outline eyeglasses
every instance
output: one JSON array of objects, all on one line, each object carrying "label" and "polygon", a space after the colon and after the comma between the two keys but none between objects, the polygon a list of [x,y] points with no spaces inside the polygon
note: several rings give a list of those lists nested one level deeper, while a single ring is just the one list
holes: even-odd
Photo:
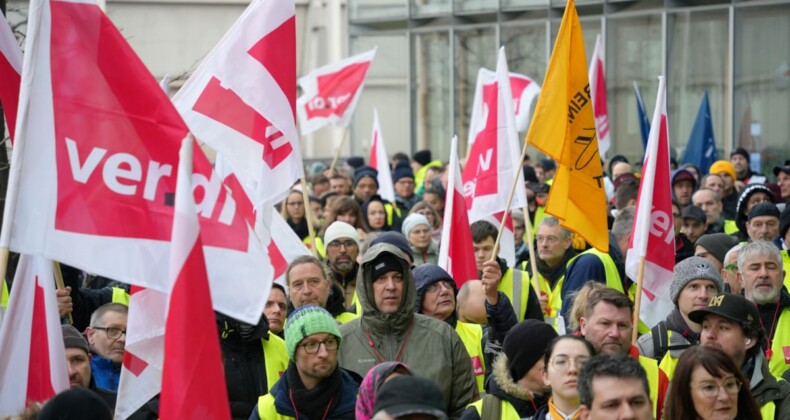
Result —
[{"label": "eyeglasses", "polygon": [[724,267],[725,269],[734,273],[737,273],[738,269],[737,261],[735,261],[729,264]]},{"label": "eyeglasses", "polygon": [[536,237],[538,243],[546,242],[548,244],[553,244],[558,242],[560,238],[553,236],[537,236],[537,239]]},{"label": "eyeglasses", "polygon": [[738,393],[740,389],[742,384],[736,378],[732,377],[722,382],[724,383],[720,385],[714,382],[705,382],[700,387],[695,388],[702,393],[702,395],[708,398],[715,398],[718,394],[721,387],[727,394],[734,395]]},{"label": "eyeglasses", "polygon": [[356,247],[356,242],[352,240],[347,240],[342,242],[335,240],[331,242],[326,246],[330,249],[336,250],[343,246],[347,249],[351,249],[352,247]]},{"label": "eyeglasses", "polygon": [[334,338],[330,338],[324,341],[314,342],[309,342],[304,344],[300,344],[299,347],[302,347],[306,353],[310,354],[314,354],[318,352],[320,345],[324,345],[326,351],[332,351],[337,350],[339,346],[339,342]]},{"label": "eyeglasses", "polygon": [[587,356],[579,356],[573,359],[564,355],[560,355],[556,356],[550,360],[550,365],[555,369],[562,372],[567,371],[572,363],[577,370],[591,358]]},{"label": "eyeglasses", "polygon": [[104,330],[108,338],[115,340],[119,339],[121,336],[126,334],[126,330],[121,329],[112,327],[91,327],[95,330]]}]

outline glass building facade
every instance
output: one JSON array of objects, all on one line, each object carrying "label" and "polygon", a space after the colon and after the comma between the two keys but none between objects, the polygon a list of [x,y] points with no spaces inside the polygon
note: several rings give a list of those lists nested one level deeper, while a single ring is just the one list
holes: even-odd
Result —
[{"label": "glass building facade", "polygon": [[[681,158],[704,93],[708,92],[718,157],[727,159],[730,151],[741,145],[753,153],[754,163],[773,181],[772,167],[790,156],[790,0],[771,1],[753,0],[578,0],[576,4],[582,26],[588,63],[599,33],[604,41],[609,119],[612,143],[609,155],[624,154],[632,161],[643,158],[634,87],[639,86],[650,118],[655,103],[658,75],[666,74],[670,137],[674,157]],[[378,108],[388,152],[411,152],[428,147],[436,158],[448,160],[451,136],[459,135],[459,150],[466,150],[466,140],[478,68],[495,69],[497,49],[501,44],[506,50],[510,71],[524,74],[542,83],[565,4],[565,0],[348,0],[350,54],[379,47],[352,126],[352,154],[366,154],[373,108]]]}]

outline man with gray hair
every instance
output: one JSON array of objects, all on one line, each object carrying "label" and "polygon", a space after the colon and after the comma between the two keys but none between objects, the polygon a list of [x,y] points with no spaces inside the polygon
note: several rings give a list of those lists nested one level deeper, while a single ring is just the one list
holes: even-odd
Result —
[{"label": "man with gray hair", "polygon": [[560,225],[558,219],[552,216],[546,216],[541,221],[537,229],[536,241],[537,245],[537,264],[540,301],[549,300],[545,312],[547,317],[556,317],[561,309],[561,289],[568,262],[576,255],[573,243],[572,233]]},{"label": "man with gray hair", "polygon": [[742,290],[742,287],[738,279],[738,268],[737,261],[740,251],[744,244],[738,244],[726,253],[723,262],[723,266],[721,270],[721,276],[724,283],[724,291],[730,293],[740,295]]},{"label": "man with gray hair", "polygon": [[701,188],[692,194],[692,204],[697,207],[701,208],[705,214],[707,219],[707,226],[706,234],[718,233],[724,231],[724,220],[722,216],[723,206],[720,194],[712,190],[705,188]]},{"label": "man with gray hair", "polygon": [[569,262],[561,289],[561,316],[566,320],[573,304],[573,293],[582,288],[585,283],[590,280],[604,283],[609,287],[622,292],[627,291],[631,283],[625,276],[624,264],[632,227],[635,211],[635,207],[625,207],[616,217],[609,235],[609,252],[605,253],[593,248],[587,250],[573,258]]},{"label": "man with gray hair", "polygon": [[314,304],[326,309],[339,323],[345,323],[359,316],[347,311],[345,305],[345,300],[342,289],[334,282],[329,279],[328,268],[322,264],[319,259],[311,255],[304,255],[296,258],[291,262],[286,270],[286,284],[289,289],[287,311],[289,315],[295,310],[305,305]]},{"label": "man with gray hair", "polygon": [[745,298],[757,305],[761,321],[766,331],[768,347],[766,353],[771,374],[780,378],[790,365],[790,295],[783,285],[784,274],[782,257],[778,248],[771,242],[758,240],[744,245],[738,256],[738,278],[742,286]]}]

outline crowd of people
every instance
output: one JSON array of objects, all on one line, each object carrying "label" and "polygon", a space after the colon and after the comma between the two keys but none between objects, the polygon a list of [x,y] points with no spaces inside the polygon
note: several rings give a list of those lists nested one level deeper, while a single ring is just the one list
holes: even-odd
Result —
[{"label": "crowd of people", "polygon": [[[610,229],[608,253],[591,248],[544,210],[556,165],[552,160],[524,161],[528,214],[513,210],[514,262],[500,257],[496,242],[498,227],[484,220],[451,229],[470,229],[479,278],[459,284],[438,262],[447,180],[446,166],[427,151],[393,155],[391,169],[395,200],[382,198],[376,170],[354,156],[335,169],[318,162],[309,165],[309,191],[293,190],[278,207],[295,234],[316,253],[289,261],[284,283],[274,285],[257,326],[216,314],[231,416],[240,419],[660,419],[790,419],[790,205],[790,161],[773,169],[773,178],[751,171],[748,151],[736,148],[728,160],[716,161],[705,174],[693,165],[674,166],[671,178],[676,260],[669,290],[674,309],[654,327],[634,322],[634,280],[625,275],[624,262],[631,234],[641,174],[624,157],[615,155],[605,167]],[[72,390],[57,395],[39,410],[42,418],[109,418],[116,402],[127,324],[128,286],[68,268],[63,272],[67,287],[56,292],[61,316],[73,320],[62,329]],[[131,419],[157,419],[157,396],[142,406]],[[532,239],[535,262],[531,260],[528,240]],[[527,222],[535,237],[527,238]],[[632,342],[634,328],[640,337]]]}]

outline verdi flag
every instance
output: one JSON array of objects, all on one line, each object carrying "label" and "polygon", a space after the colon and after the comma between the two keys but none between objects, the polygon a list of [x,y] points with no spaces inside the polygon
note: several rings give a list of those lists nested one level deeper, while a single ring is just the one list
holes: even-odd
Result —
[{"label": "verdi flag", "polygon": [[596,129],[599,139],[599,153],[602,159],[603,159],[611,144],[610,140],[608,114],[606,84],[605,75],[604,50],[600,33],[596,39],[595,49],[592,57],[589,72],[590,91],[593,102],[593,107]]},{"label": "verdi flag", "polygon": [[643,150],[647,151],[647,146],[650,129],[650,124],[645,107],[638,84],[634,80],[633,85],[636,98],[637,111],[639,122],[641,137],[642,138]]},{"label": "verdi flag", "polygon": [[[22,52],[16,40],[10,27],[1,13],[0,16],[0,99],[12,142],[14,138],[17,111],[20,88],[22,65]],[[3,138],[2,127],[0,124],[0,138]]]},{"label": "verdi flag", "polygon": [[569,0],[566,7],[527,138],[527,142],[555,160],[558,165],[545,211],[559,219],[562,226],[578,234],[598,250],[607,253],[609,246],[607,224],[607,210],[601,163],[599,158],[598,145],[581,27],[573,0]]},{"label": "verdi flag", "polygon": [[700,105],[696,119],[689,137],[682,161],[683,164],[692,164],[699,168],[702,174],[707,174],[711,165],[717,160],[717,155],[708,96],[706,91]]},{"label": "verdi flag", "polygon": [[369,161],[371,167],[375,168],[378,174],[377,179],[379,187],[378,194],[383,198],[393,203],[395,202],[395,195],[388,155],[386,151],[382,136],[377,109],[374,108],[374,116],[371,140],[371,145]]}]

